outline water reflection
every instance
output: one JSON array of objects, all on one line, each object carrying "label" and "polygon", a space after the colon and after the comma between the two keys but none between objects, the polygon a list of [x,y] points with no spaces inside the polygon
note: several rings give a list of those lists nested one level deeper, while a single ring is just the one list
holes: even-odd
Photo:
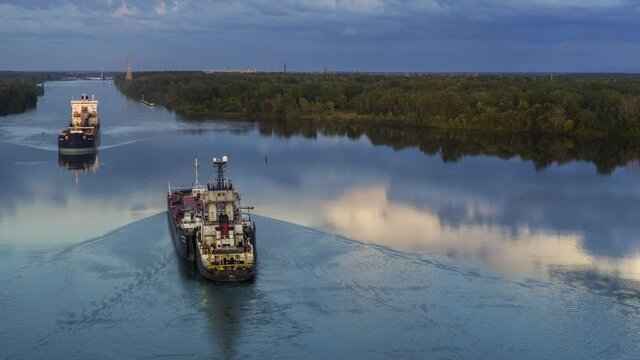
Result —
[{"label": "water reflection", "polygon": [[74,155],[58,153],[58,163],[61,168],[71,171],[73,173],[76,185],[79,183],[79,178],[80,174],[96,173],[99,168],[98,150],[90,153]]},{"label": "water reflection", "polygon": [[91,171],[95,173],[99,167],[98,156],[98,150],[90,153],[77,155],[73,155],[58,153],[58,162],[60,167],[64,168],[68,170],[81,170],[85,172]]},{"label": "water reflection", "polygon": [[[327,223],[339,233],[349,237],[379,244],[404,251],[442,254],[508,274],[519,276],[546,278],[557,277],[557,268],[572,269],[578,268],[587,269],[604,277],[626,278],[640,281],[640,254],[632,252],[621,258],[596,255],[584,247],[585,237],[582,230],[564,231],[541,228],[532,228],[525,223],[514,229],[496,222],[487,221],[483,222],[463,221],[455,223],[446,221],[437,212],[427,209],[390,201],[386,189],[382,187],[350,189],[324,204],[324,215]],[[502,209],[492,207],[490,203],[470,203],[466,207],[467,219],[498,219]]]},{"label": "water reflection", "polygon": [[274,135],[285,138],[300,136],[309,139],[316,139],[318,135],[329,136],[340,136],[355,140],[365,135],[375,146],[388,146],[396,150],[411,148],[416,148],[427,155],[439,155],[444,163],[456,162],[466,157],[485,155],[506,159],[519,158],[525,161],[531,161],[537,170],[543,170],[554,164],[561,165],[577,161],[585,161],[595,165],[598,173],[609,174],[617,168],[636,163],[640,157],[640,139],[635,138],[555,135],[453,130],[441,130],[418,127],[413,128],[388,126],[352,124],[337,122],[320,123],[296,120],[274,120],[259,122],[260,134],[267,136]]},{"label": "water reflection", "polygon": [[247,337],[243,332],[243,325],[246,321],[244,313],[250,299],[255,300],[254,282],[246,283],[237,283],[219,284],[213,283],[201,276],[194,265],[178,257],[177,264],[180,275],[180,282],[186,292],[191,295],[195,293],[196,297],[189,297],[188,302],[194,305],[198,312],[198,317],[202,317],[206,324],[206,328],[214,342],[209,355],[213,358],[232,359],[237,357],[241,339]]},{"label": "water reflection", "polygon": [[247,300],[252,298],[251,288],[254,284],[219,284],[213,285],[204,279],[200,279],[201,284],[198,290],[203,300],[201,307],[201,312],[207,319],[210,324],[209,330],[214,341],[217,345],[217,350],[210,355],[214,358],[218,358],[231,359],[236,358],[238,352],[241,340],[243,338],[243,325],[247,321],[244,318],[245,307],[247,306]]}]

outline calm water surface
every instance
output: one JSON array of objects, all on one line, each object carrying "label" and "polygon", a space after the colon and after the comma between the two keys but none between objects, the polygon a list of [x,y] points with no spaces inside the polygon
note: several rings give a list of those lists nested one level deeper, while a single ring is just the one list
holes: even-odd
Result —
[{"label": "calm water surface", "polygon": [[[528,161],[474,155],[450,164],[411,147],[374,146],[366,136],[331,136],[309,131],[291,137],[281,128],[247,122],[187,121],[160,107],[149,108],[126,98],[107,82],[49,82],[36,110],[0,120],[0,358],[136,358],[159,357],[210,358],[488,358],[637,359],[640,355],[640,175],[633,166],[619,167],[606,176],[598,173],[594,165],[583,161],[551,166],[541,171]],[[231,156],[228,173],[243,196],[243,204],[255,206],[260,256],[259,274],[254,284],[218,285],[204,280],[175,256],[168,229],[164,203],[167,184],[189,185],[193,179],[192,161],[225,154]],[[102,147],[95,157],[59,159],[55,134],[68,123],[71,97],[84,92],[97,95],[103,128]],[[202,166],[201,178],[211,177],[210,168]]]}]

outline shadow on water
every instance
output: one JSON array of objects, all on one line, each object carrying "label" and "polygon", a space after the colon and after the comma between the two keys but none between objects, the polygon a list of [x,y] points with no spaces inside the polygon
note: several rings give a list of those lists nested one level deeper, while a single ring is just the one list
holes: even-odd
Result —
[{"label": "shadow on water", "polygon": [[223,284],[212,284],[201,278],[199,292],[204,299],[202,311],[207,317],[210,324],[210,329],[212,337],[217,344],[222,356],[219,357],[228,359],[236,357],[240,339],[243,338],[243,323],[245,322],[244,315],[247,304],[247,300],[253,297],[253,283]]},{"label": "shadow on water", "polygon": [[91,173],[95,174],[99,170],[100,164],[98,154],[98,150],[85,154],[70,155],[58,153],[58,163],[60,168],[70,171],[73,175],[75,184],[79,183],[81,174],[85,175]]},{"label": "shadow on water", "polygon": [[[183,282],[194,282],[198,280],[200,276],[196,267],[194,263],[189,262],[179,258],[179,261],[177,261],[177,265],[180,277]],[[176,257],[179,257],[178,253],[174,251]]]},{"label": "shadow on water", "polygon": [[66,154],[58,153],[58,162],[60,167],[69,170],[95,170],[96,165],[98,157],[98,150],[85,154],[72,155]]},{"label": "shadow on water", "polygon": [[230,283],[219,283],[213,282],[201,276],[193,263],[180,259],[178,266],[181,281],[186,291],[191,293],[195,296],[191,300],[196,304],[198,313],[206,318],[210,334],[216,346],[211,349],[213,358],[229,359],[236,358],[238,354],[239,339],[243,338],[244,313],[250,299],[255,298],[254,282]]}]

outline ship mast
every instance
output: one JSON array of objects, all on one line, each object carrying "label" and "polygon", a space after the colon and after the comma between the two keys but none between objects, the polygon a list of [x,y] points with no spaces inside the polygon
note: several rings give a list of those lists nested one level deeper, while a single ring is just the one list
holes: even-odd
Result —
[{"label": "ship mast", "polygon": [[198,168],[199,170],[198,160],[196,156],[195,161],[194,167],[195,169],[195,176],[194,187],[195,187],[199,186],[198,175]]},{"label": "ship mast", "polygon": [[222,190],[226,189],[225,181],[224,176],[224,169],[226,166],[228,161],[228,157],[226,155],[221,158],[213,158],[213,163],[216,168],[217,172],[216,189],[218,190]]}]

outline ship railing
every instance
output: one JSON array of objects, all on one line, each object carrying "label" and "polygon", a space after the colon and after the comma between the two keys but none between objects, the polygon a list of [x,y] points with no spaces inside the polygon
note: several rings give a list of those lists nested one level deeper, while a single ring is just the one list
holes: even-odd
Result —
[{"label": "ship railing", "polygon": [[190,190],[193,188],[190,186],[177,186],[171,185],[169,182],[168,189],[170,193],[174,191],[183,191]]},{"label": "ship railing", "polygon": [[80,134],[91,135],[95,135],[95,133],[93,131],[89,130],[82,130],[72,129],[68,132],[71,134]]},{"label": "ship railing", "polygon": [[233,247],[231,248],[213,249],[209,252],[214,255],[219,255],[238,254],[244,253],[246,252],[244,248],[242,247]]},{"label": "ship railing", "polygon": [[226,268],[249,268],[254,266],[254,263],[243,263],[239,264],[226,264],[208,265],[207,268],[210,269],[223,270]]},{"label": "ship railing", "polygon": [[206,193],[206,186],[204,185],[200,185],[192,186],[194,185],[188,186],[182,186],[184,185],[179,186],[171,185],[171,183],[169,181],[168,187],[170,191],[173,190],[179,191],[182,190],[192,190],[205,191]]},{"label": "ship railing", "polygon": [[192,193],[205,194],[208,192],[207,187],[204,185],[194,185],[192,188]]}]

